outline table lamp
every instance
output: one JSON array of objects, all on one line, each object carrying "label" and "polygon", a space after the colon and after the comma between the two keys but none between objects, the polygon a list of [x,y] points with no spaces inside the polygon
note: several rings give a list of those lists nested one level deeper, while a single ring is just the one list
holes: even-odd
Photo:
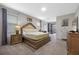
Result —
[{"label": "table lamp", "polygon": [[16,34],[19,34],[20,29],[20,25],[16,25]]}]

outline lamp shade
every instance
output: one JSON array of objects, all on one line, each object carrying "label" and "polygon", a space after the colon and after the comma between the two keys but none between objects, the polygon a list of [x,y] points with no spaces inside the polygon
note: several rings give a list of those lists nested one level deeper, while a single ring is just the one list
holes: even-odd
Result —
[{"label": "lamp shade", "polygon": [[20,25],[16,25],[16,30],[20,30],[21,26]]}]

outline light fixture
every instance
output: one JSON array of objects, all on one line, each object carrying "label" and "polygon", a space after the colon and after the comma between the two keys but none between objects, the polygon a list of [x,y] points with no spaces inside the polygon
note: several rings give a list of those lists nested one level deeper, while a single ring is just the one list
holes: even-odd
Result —
[{"label": "light fixture", "polygon": [[21,26],[20,25],[16,25],[16,30],[20,30]]},{"label": "light fixture", "polygon": [[20,27],[20,25],[16,25],[16,34],[19,34],[20,32],[21,25]]},{"label": "light fixture", "polygon": [[41,11],[45,12],[47,10],[46,7],[42,7],[41,10]]}]

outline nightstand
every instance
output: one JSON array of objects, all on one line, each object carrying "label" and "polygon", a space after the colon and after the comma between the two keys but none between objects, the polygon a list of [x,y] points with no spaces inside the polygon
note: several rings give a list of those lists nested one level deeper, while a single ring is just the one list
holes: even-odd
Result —
[{"label": "nightstand", "polygon": [[22,35],[20,34],[14,34],[16,35],[11,35],[11,40],[10,44],[16,44],[22,42]]}]

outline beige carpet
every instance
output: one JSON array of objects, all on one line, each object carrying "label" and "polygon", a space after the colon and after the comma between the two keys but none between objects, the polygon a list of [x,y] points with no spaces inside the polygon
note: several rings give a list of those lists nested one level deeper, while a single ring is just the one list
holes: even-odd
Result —
[{"label": "beige carpet", "polygon": [[0,49],[0,55],[66,55],[67,54],[66,41],[61,40],[57,40],[55,36],[55,34],[51,35],[50,34],[51,39],[52,40],[37,50],[32,49],[32,48],[27,45],[23,43],[18,44],[14,45],[9,45],[1,46]]}]

